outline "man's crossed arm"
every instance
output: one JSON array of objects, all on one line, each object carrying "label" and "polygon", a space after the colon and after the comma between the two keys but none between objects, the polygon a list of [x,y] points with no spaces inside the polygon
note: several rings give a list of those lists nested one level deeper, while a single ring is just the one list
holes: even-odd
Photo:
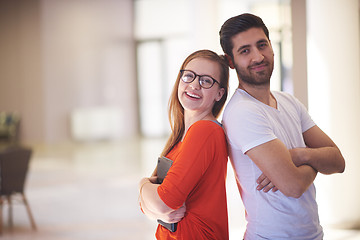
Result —
[{"label": "man's crossed arm", "polygon": [[342,173],[345,168],[345,161],[340,151],[333,141],[318,127],[315,126],[303,133],[304,140],[307,147],[303,148],[288,149],[280,140],[276,139],[256,147],[250,150],[246,153],[260,169],[263,173],[257,180],[258,185],[257,189],[267,192],[271,189],[274,191],[280,190],[284,195],[297,198],[303,194],[315,179],[317,172],[325,174]]}]

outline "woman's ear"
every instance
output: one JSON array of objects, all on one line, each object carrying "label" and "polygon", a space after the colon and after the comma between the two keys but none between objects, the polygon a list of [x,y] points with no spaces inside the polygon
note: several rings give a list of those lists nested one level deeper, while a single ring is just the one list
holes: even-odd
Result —
[{"label": "woman's ear", "polygon": [[224,88],[220,88],[216,97],[215,100],[217,102],[221,100],[225,92],[225,89]]},{"label": "woman's ear", "polygon": [[229,65],[230,68],[233,69],[234,69],[234,65],[231,57],[227,54],[225,54],[225,56]]}]

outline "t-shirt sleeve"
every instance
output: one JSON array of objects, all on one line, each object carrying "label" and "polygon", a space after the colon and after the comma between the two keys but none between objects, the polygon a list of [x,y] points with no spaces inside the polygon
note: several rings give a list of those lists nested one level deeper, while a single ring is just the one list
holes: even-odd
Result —
[{"label": "t-shirt sleeve", "polygon": [[301,123],[302,133],[303,133],[312,127],[316,125],[314,121],[312,119],[306,108],[297,98],[293,97],[295,100],[299,114],[299,115],[301,119]]},{"label": "t-shirt sleeve", "polygon": [[213,122],[207,121],[201,121],[191,126],[188,131],[181,146],[181,151],[177,157],[173,165],[169,170],[166,177],[161,185],[157,189],[159,195],[165,204],[171,208],[176,209],[182,206],[188,196],[196,187],[206,170],[213,160],[217,144],[220,141],[225,141],[225,136],[222,128]]},{"label": "t-shirt sleeve", "polygon": [[249,150],[255,147],[272,140],[277,138],[276,137],[270,125],[265,112],[252,103],[247,104],[249,105],[243,105],[240,107],[233,106],[233,108],[229,110],[223,119],[224,128],[229,142],[233,148],[241,150],[245,154]]}]

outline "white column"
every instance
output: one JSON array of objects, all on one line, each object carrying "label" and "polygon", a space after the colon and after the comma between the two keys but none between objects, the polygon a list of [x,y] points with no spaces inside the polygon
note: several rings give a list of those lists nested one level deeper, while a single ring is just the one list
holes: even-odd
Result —
[{"label": "white column", "polygon": [[306,106],[308,106],[308,99],[307,76],[307,55],[306,48],[307,50],[306,37],[306,0],[293,0],[291,3],[291,13],[293,44],[293,61],[292,72],[293,90],[293,94]]},{"label": "white column", "polygon": [[316,123],[332,138],[342,151],[346,161],[346,168],[345,173],[328,176],[318,175],[316,182],[317,187],[320,218],[323,225],[334,224],[344,227],[355,227],[360,225],[360,191],[358,177],[360,170],[360,81],[359,67],[360,65],[359,56],[359,0],[312,0],[307,2],[307,30],[308,77],[309,111]]}]

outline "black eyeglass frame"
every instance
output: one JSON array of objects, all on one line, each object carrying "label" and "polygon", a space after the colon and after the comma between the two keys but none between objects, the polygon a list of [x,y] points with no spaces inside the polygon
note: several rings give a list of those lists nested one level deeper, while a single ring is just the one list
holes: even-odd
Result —
[{"label": "black eyeglass frame", "polygon": [[[195,72],[191,70],[181,69],[180,72],[181,74],[180,79],[185,83],[189,83],[193,82],[196,78],[196,77],[200,77],[198,78],[199,84],[200,86],[205,89],[209,89],[213,86],[215,82],[219,84],[220,87],[220,83],[217,80],[212,77],[208,75],[199,75],[195,73]],[[203,87],[201,83],[203,82],[200,79],[203,77],[208,77],[212,79],[213,81],[213,82],[210,87]],[[190,72],[194,74],[194,78],[190,81],[186,82],[183,80],[183,73],[186,71]]]}]

